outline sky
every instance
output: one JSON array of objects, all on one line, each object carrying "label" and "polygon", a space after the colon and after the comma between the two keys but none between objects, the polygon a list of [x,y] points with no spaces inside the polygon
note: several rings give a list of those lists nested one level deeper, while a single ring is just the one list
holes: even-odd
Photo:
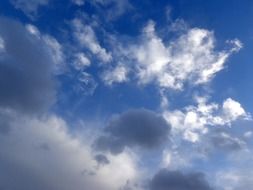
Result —
[{"label": "sky", "polygon": [[158,1],[144,0],[3,0],[0,3],[0,190],[166,190],[251,190],[253,185],[253,83],[252,66],[253,54],[253,1],[223,0],[162,0]]}]

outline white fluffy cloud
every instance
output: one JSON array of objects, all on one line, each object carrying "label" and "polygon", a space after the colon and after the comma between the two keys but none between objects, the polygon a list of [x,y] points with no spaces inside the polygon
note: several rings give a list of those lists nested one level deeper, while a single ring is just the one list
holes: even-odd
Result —
[{"label": "white fluffy cloud", "polygon": [[217,51],[215,48],[215,38],[213,32],[205,29],[195,28],[190,28],[176,39],[166,42],[156,34],[154,22],[150,21],[146,27],[144,28],[140,43],[132,46],[130,50],[132,56],[137,62],[138,76],[140,84],[146,84],[152,82],[156,82],[161,87],[175,89],[182,89],[185,83],[189,83],[192,85],[196,85],[206,83],[210,81],[214,77],[216,73],[223,69],[224,65],[228,58],[233,52],[237,52],[242,46],[241,42],[238,39],[229,41],[228,42],[231,47],[229,50]]},{"label": "white fluffy cloud", "polygon": [[108,85],[112,85],[114,83],[120,83],[125,82],[129,79],[127,77],[129,70],[129,69],[122,64],[121,65],[117,65],[115,68],[107,70],[102,74],[102,78],[104,82]]},{"label": "white fluffy cloud", "polygon": [[245,112],[240,103],[230,98],[226,99],[221,106],[216,103],[207,103],[207,98],[196,98],[197,102],[197,106],[187,106],[183,111],[179,110],[169,111],[165,111],[164,114],[165,119],[170,123],[175,132],[182,132],[184,139],[193,142],[199,142],[200,134],[204,134],[208,132],[208,126],[216,126],[231,125],[232,122],[240,118],[245,119],[249,119],[250,115]]}]

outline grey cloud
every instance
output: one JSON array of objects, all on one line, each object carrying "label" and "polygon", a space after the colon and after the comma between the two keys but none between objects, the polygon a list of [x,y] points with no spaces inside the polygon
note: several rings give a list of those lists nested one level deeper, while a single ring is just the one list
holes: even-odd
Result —
[{"label": "grey cloud", "polygon": [[109,123],[104,130],[106,134],[97,139],[95,145],[98,149],[103,150],[109,150],[115,154],[122,152],[125,147],[129,147],[140,146],[144,148],[150,149],[156,147],[160,145],[167,140],[170,132],[170,127],[167,123],[163,118],[163,117],[151,111],[144,109],[139,109],[137,110],[131,110],[124,113],[112,119]]},{"label": "grey cloud", "polygon": [[233,137],[229,134],[224,132],[219,132],[221,133],[216,133],[212,135],[211,134],[210,140],[212,144],[215,148],[219,148],[223,150],[229,150],[234,151],[243,149],[244,145],[245,147],[245,142],[237,137]]},{"label": "grey cloud", "polygon": [[[107,171],[105,172],[99,167],[96,168],[97,165],[90,149],[89,143],[85,143],[78,138],[71,135],[67,129],[66,123],[62,119],[55,116],[44,117],[41,121],[34,117],[22,115],[18,113],[14,114],[11,112],[0,110],[0,118],[5,118],[6,122],[10,127],[10,132],[6,135],[0,135],[0,189],[3,190],[76,190],[117,190],[125,184],[128,179],[132,179],[136,176],[133,174],[134,166],[131,161],[126,160],[122,161],[120,156],[111,160],[109,164],[105,165]],[[130,169],[130,173],[126,172],[123,174],[117,172],[127,168]],[[97,159],[101,162],[107,162],[103,156],[98,156]],[[112,177],[116,172],[117,178]]]},{"label": "grey cloud", "polygon": [[1,54],[0,55],[0,106],[6,108],[12,108],[19,111],[32,113],[44,110],[54,103],[55,97],[55,83],[52,77],[52,75],[54,64],[52,54],[50,50],[43,40],[28,32],[26,28],[20,23],[10,19],[4,18],[0,18],[0,37],[2,38],[4,46]]},{"label": "grey cloud", "polygon": [[99,165],[105,165],[110,163],[110,162],[106,156],[102,154],[99,154],[95,156],[95,160],[97,161]]},{"label": "grey cloud", "polygon": [[192,172],[194,173],[185,174],[179,171],[170,171],[166,169],[162,169],[155,175],[151,181],[150,186],[150,190],[213,190],[204,177],[203,173]]}]

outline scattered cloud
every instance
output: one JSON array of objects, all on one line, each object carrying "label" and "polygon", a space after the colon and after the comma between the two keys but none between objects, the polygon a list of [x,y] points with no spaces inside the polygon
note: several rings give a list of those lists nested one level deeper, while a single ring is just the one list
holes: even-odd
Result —
[{"label": "scattered cloud", "polygon": [[125,67],[122,63],[121,65],[117,65],[116,67],[109,70],[106,70],[102,75],[102,80],[106,83],[104,84],[111,85],[115,83],[120,83],[125,82],[129,79],[128,78],[127,76],[129,71],[127,67]]},{"label": "scattered cloud", "polygon": [[86,72],[81,72],[77,75],[76,80],[77,78],[77,82],[75,82],[74,89],[78,94],[87,95],[92,95],[95,91],[96,89],[98,84],[97,83],[91,74],[90,74]]},{"label": "scattered cloud", "polygon": [[137,69],[139,81],[142,84],[147,84],[155,81],[160,87],[181,90],[183,89],[185,83],[188,83],[192,85],[197,85],[209,82],[216,74],[224,68],[224,65],[231,54],[240,50],[242,46],[241,42],[238,39],[229,41],[229,45],[233,47],[228,50],[217,51],[215,47],[215,40],[214,33],[205,29],[197,28],[190,28],[184,32],[177,38],[168,42],[164,42],[164,40],[156,34],[155,23],[151,20],[143,30],[140,42],[132,46],[130,50],[131,51],[131,55],[138,64]]},{"label": "scattered cloud", "polygon": [[207,99],[204,97],[197,97],[197,106],[189,106],[184,109],[185,111],[176,110],[172,111],[164,111],[164,118],[169,122],[172,127],[172,131],[177,132],[182,131],[184,139],[193,142],[199,142],[200,134],[204,134],[208,132],[208,126],[222,126],[226,125],[230,126],[232,122],[236,121],[238,119],[244,119],[248,120],[250,117],[250,115],[246,113],[242,107],[241,107],[240,103],[230,98],[226,99],[221,106],[216,103],[207,103]]},{"label": "scattered cloud", "polygon": [[42,6],[44,6],[48,5],[49,1],[50,0],[28,0],[30,1],[26,0],[11,0],[11,2],[17,10],[18,9],[19,9],[24,12],[25,15],[31,18],[33,18],[37,16],[38,9]]},{"label": "scattered cloud", "polygon": [[91,64],[91,63],[88,57],[83,53],[78,53],[75,55],[75,59],[73,65],[75,69],[79,71],[80,70],[86,69],[85,68],[90,66]]},{"label": "scattered cloud", "polygon": [[128,11],[134,9],[129,1],[130,0],[96,0],[92,1],[92,4],[96,6],[101,14],[108,20],[110,21],[114,21],[116,20],[123,15]]},{"label": "scattered cloud", "polygon": [[85,1],[83,0],[72,0],[73,3],[79,6],[83,6],[85,3]]},{"label": "scattered cloud", "polygon": [[83,47],[86,48],[101,61],[103,62],[101,63],[107,63],[111,61],[112,59],[111,53],[101,46],[92,27],[89,25],[82,22],[82,20],[78,19],[74,19],[72,23],[73,28],[74,32],[74,36],[79,44]]}]

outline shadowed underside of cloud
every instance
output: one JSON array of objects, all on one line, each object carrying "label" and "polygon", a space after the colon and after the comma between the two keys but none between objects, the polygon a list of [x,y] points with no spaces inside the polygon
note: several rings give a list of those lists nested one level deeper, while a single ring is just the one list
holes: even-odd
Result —
[{"label": "shadowed underside of cloud", "polygon": [[54,102],[55,96],[55,84],[52,75],[54,64],[52,53],[49,48],[42,39],[28,31],[22,24],[7,18],[0,18],[0,38],[2,42],[0,56],[0,106],[10,108],[24,112],[37,112],[48,108]]},{"label": "shadowed underside of cloud", "polygon": [[116,154],[122,152],[125,147],[131,147],[138,146],[150,149],[158,146],[165,142],[166,142],[170,131],[170,127],[167,123],[163,118],[163,117],[151,111],[144,109],[137,110],[131,110],[124,113],[112,119],[109,123],[105,128],[104,131],[106,135],[99,137],[95,143],[96,147],[101,150],[110,150],[111,152]]},{"label": "shadowed underside of cloud", "polygon": [[162,169],[155,175],[151,181],[150,186],[150,190],[213,190],[205,179],[204,174],[193,172],[195,173],[184,174],[179,171],[171,171],[164,169]]}]

